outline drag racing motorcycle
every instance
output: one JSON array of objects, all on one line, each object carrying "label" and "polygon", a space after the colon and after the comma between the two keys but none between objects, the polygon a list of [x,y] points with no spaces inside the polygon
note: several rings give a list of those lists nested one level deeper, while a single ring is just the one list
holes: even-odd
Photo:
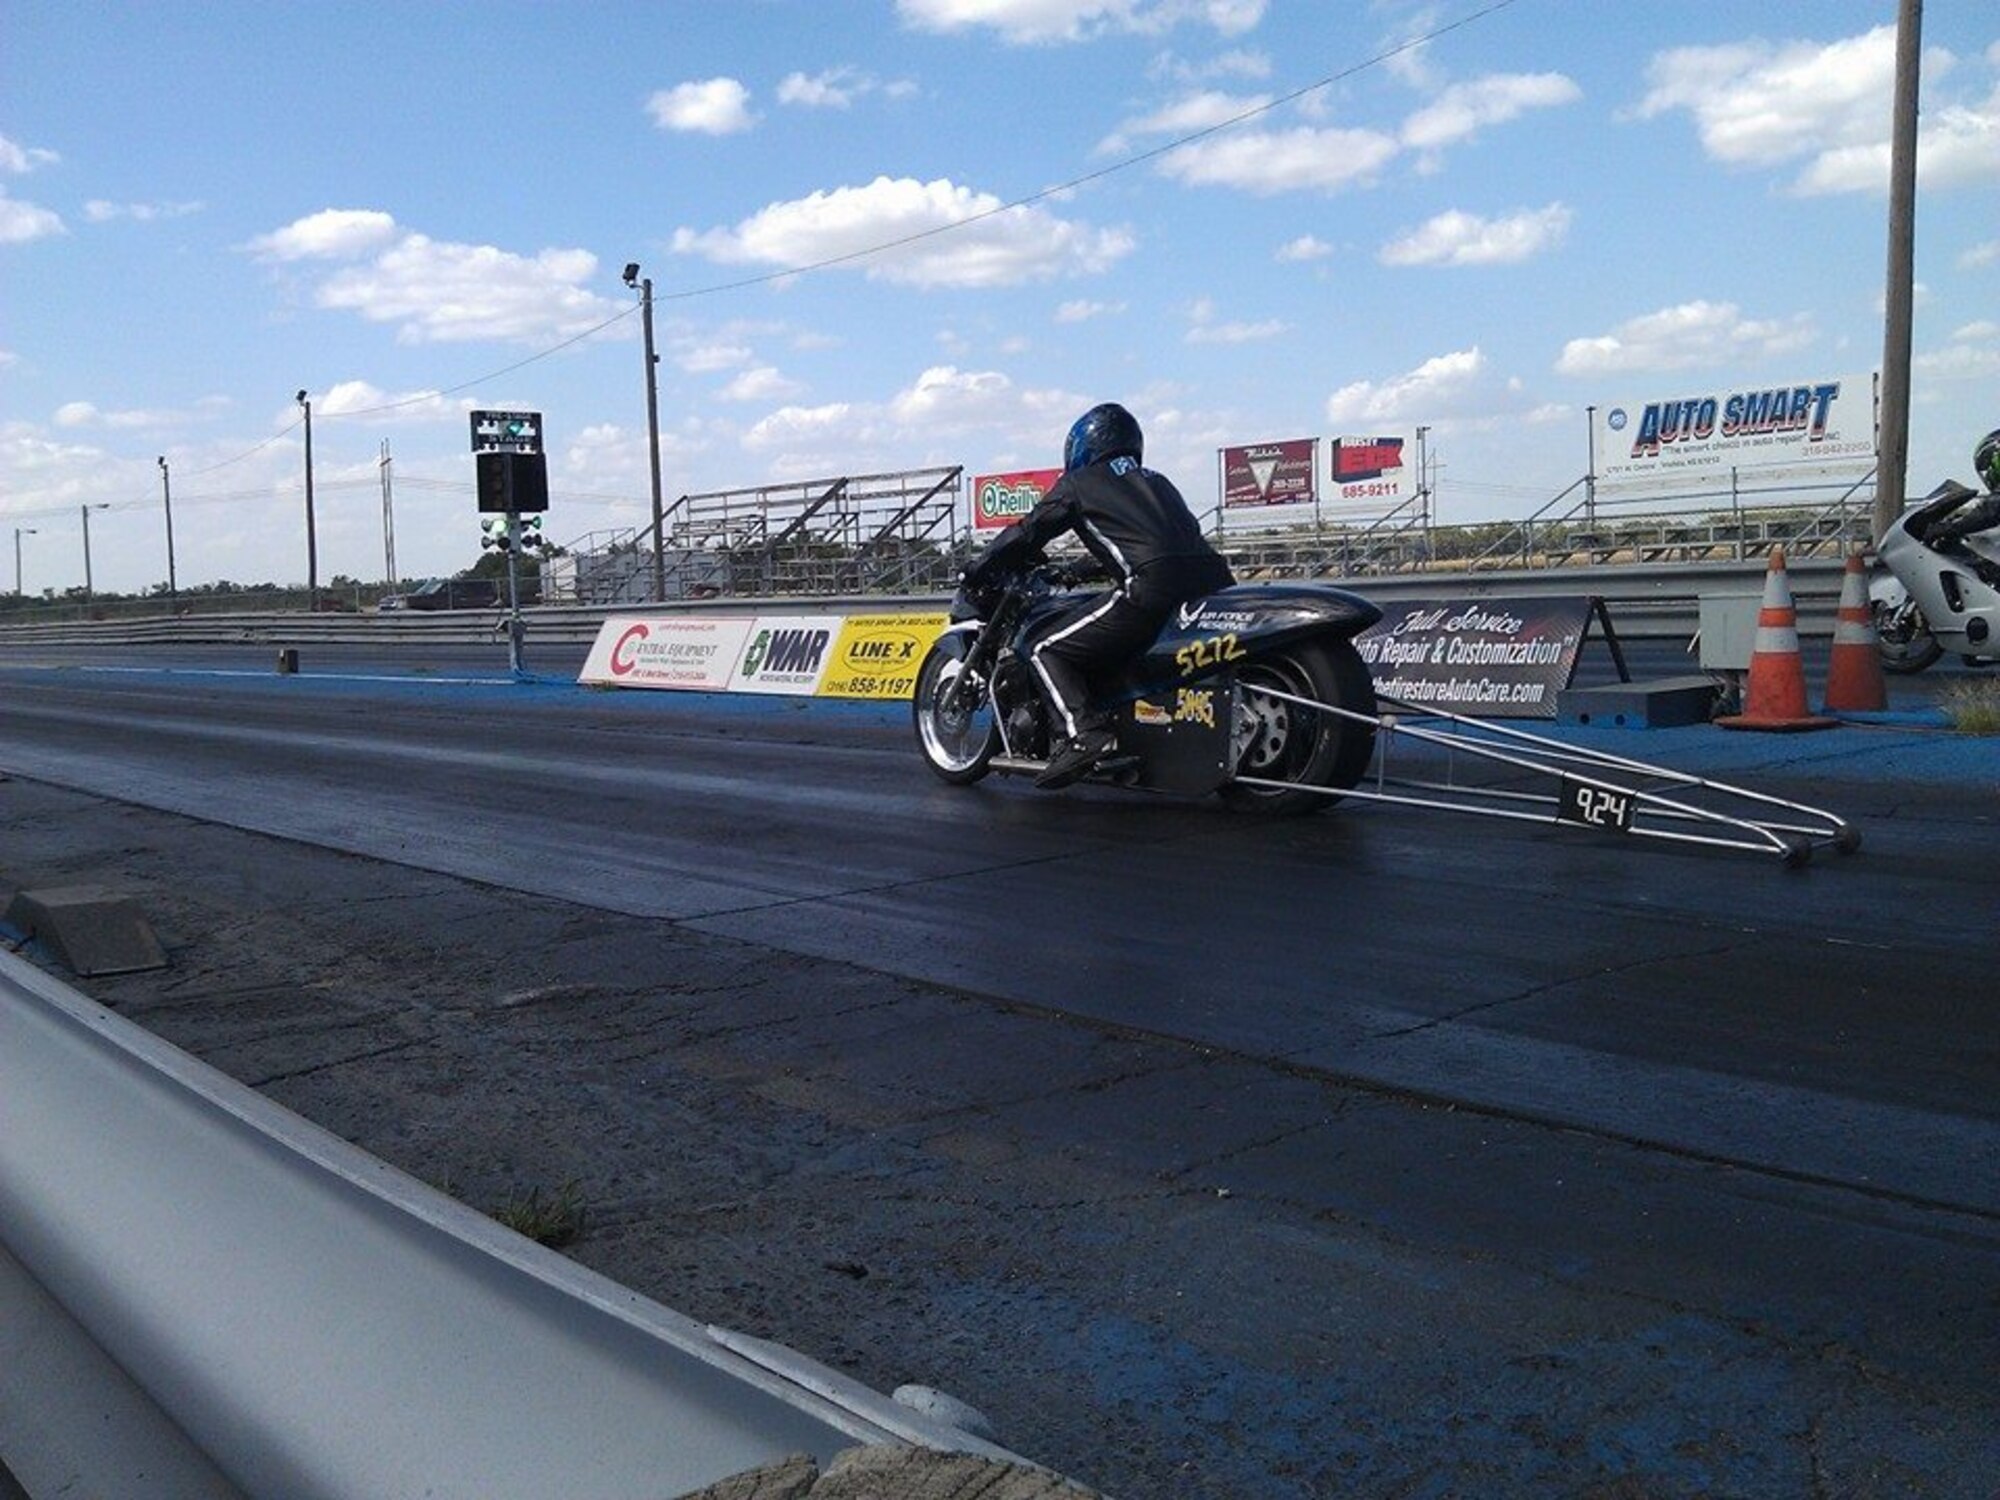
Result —
[{"label": "drag racing motorcycle", "polygon": [[1960,653],[1969,664],[2000,662],[2000,529],[1976,532],[1943,546],[1931,538],[1933,529],[1967,505],[1986,497],[1956,481],[1946,481],[1929,495],[1911,504],[1878,543],[1877,554],[1886,571],[1871,580],[1870,599],[1881,662],[1886,671],[1905,674],[1923,671],[1947,651]]},{"label": "drag racing motorcycle", "polygon": [[[1376,705],[1372,679],[1352,640],[1381,616],[1374,604],[1331,586],[1308,583],[1238,584],[1180,606],[1152,646],[1118,675],[1094,684],[1100,706],[1109,710],[1119,747],[1092,771],[1091,780],[1182,795],[1217,794],[1232,807],[1272,813],[1304,812],[1329,805],[1367,773],[1375,739]],[[1025,652],[1039,625],[1080,601],[1074,590],[1089,574],[1059,563],[1043,563],[996,584],[958,591],[947,628],[920,666],[912,703],[916,740],[930,769],[950,784],[971,785],[992,771],[1033,775],[1045,767],[1052,745],[1050,717]]]}]

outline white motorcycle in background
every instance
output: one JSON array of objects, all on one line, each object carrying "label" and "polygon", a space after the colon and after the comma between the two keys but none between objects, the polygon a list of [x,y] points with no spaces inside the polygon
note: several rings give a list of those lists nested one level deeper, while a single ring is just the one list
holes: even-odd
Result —
[{"label": "white motorcycle in background", "polygon": [[1881,662],[1886,671],[1903,674],[1921,672],[1948,651],[1959,653],[1969,665],[2000,663],[2000,524],[1958,536],[1938,537],[1939,526],[1974,502],[1991,502],[2000,513],[2000,496],[1984,496],[1956,481],[1946,481],[1929,495],[1911,504],[1878,544],[1877,554],[1888,575],[1877,574],[1871,583],[1870,596]]}]

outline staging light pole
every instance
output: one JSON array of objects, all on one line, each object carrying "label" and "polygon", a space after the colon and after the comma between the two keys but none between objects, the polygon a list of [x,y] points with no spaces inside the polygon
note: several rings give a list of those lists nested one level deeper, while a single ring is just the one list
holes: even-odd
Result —
[{"label": "staging light pole", "polygon": [[33,535],[38,533],[35,528],[14,527],[14,545],[16,568],[16,580],[15,593],[17,597],[23,596],[22,554],[21,541],[22,535]]},{"label": "staging light pole", "polygon": [[169,592],[171,602],[177,603],[177,586],[172,519],[169,464],[163,455],[156,459],[162,475],[163,499],[165,518]]},{"label": "staging light pole", "polygon": [[316,612],[318,607],[316,534],[315,519],[311,404],[306,390],[300,389],[294,398],[304,412],[304,433],[306,526],[308,553],[308,595],[309,611]]},{"label": "staging light pole", "polygon": [[626,285],[640,292],[644,346],[650,462],[653,556],[653,600],[661,603],[665,598],[665,577],[663,535],[664,522],[659,437],[657,371],[658,360],[654,340],[652,283],[650,278],[639,278],[639,263],[627,263],[622,277]]},{"label": "staging light pole", "polygon": [[85,573],[85,598],[87,603],[93,596],[94,590],[91,560],[89,514],[92,509],[108,509],[109,502],[98,502],[93,504],[88,503],[81,506],[83,553]]}]

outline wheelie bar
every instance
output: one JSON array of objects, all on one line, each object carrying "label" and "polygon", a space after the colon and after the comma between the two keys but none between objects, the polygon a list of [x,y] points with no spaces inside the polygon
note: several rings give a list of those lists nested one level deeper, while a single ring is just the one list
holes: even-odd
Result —
[{"label": "wheelie bar", "polygon": [[[1541,824],[1558,823],[1629,837],[1657,839],[1774,856],[1793,869],[1807,864],[1816,848],[1828,846],[1845,855],[1860,848],[1860,831],[1830,812],[1769,794],[1448,711],[1383,697],[1390,710],[1371,717],[1269,687],[1245,685],[1242,689],[1376,726],[1376,759],[1369,777],[1349,790],[1325,789],[1328,795]],[[1391,776],[1390,763],[1397,740],[1444,752],[1443,779]],[[1499,775],[1477,785],[1459,779],[1461,759],[1500,769]],[[1518,783],[1535,778],[1553,778],[1553,790],[1529,790]],[[1248,785],[1262,785],[1253,777],[1237,777]]]}]

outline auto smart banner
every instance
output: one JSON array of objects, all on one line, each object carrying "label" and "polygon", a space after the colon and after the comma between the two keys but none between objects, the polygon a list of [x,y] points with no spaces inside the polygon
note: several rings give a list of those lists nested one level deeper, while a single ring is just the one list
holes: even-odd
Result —
[{"label": "auto smart banner", "polygon": [[1317,498],[1317,438],[1251,444],[1219,450],[1223,504],[1228,507],[1314,503]]},{"label": "auto smart banner", "polygon": [[1051,468],[976,477],[973,486],[973,524],[978,529],[998,529],[1011,525],[1030,512],[1061,477],[1062,470]]},{"label": "auto smart banner", "polygon": [[1354,641],[1374,677],[1377,693],[1416,705],[1492,718],[1556,718],[1559,694],[1569,685],[1592,614],[1593,600],[1581,597],[1424,600],[1399,603]]},{"label": "auto smart banner", "polygon": [[1594,422],[1595,466],[1599,483],[1640,485],[1649,482],[1683,483],[1722,467],[1808,463],[1867,465],[1875,456],[1874,376],[1862,374],[1770,385],[1747,385],[1663,392],[1645,399],[1600,405]]}]

